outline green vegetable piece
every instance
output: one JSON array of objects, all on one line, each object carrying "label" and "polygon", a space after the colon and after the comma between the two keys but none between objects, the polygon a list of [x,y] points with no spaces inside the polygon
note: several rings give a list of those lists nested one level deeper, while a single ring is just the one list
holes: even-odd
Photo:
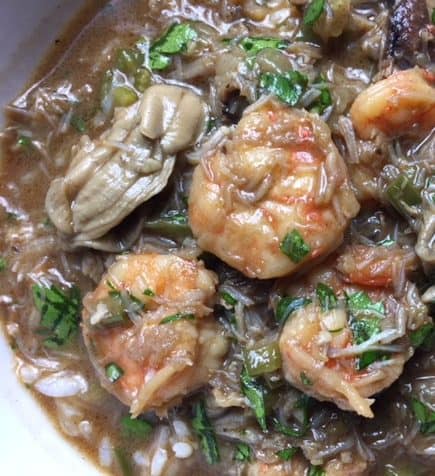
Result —
[{"label": "green vegetable piece", "polygon": [[151,297],[155,297],[156,294],[155,293],[153,290],[148,288],[149,289],[145,289],[143,293],[146,296]]},{"label": "green vegetable piece", "polygon": [[418,329],[410,333],[410,339],[412,346],[416,348],[421,346],[427,343],[435,333],[435,327],[433,323],[428,323],[423,325]]},{"label": "green vegetable piece", "polygon": [[70,123],[72,127],[78,131],[76,132],[82,133],[82,134],[86,132],[87,128],[86,122],[83,118],[79,116],[73,115],[71,118]]},{"label": "green vegetable piece", "polygon": [[198,34],[194,28],[188,23],[173,24],[166,33],[158,40],[153,44],[150,50],[150,66],[152,70],[163,70],[170,66],[171,62],[172,62],[170,56],[186,51],[191,42],[198,38]]},{"label": "green vegetable piece", "polygon": [[7,262],[5,258],[4,257],[0,257],[0,272],[5,271],[7,268]]},{"label": "green vegetable piece", "polygon": [[287,49],[288,43],[278,38],[254,37],[244,37],[240,42],[240,46],[247,52],[248,56],[255,56],[261,51],[268,48],[275,49]]},{"label": "green vegetable piece", "polygon": [[121,427],[123,436],[127,438],[146,439],[149,437],[153,430],[153,426],[147,421],[139,419],[134,419],[129,416],[121,418]]},{"label": "green vegetable piece", "polygon": [[431,410],[427,405],[415,398],[413,398],[411,403],[414,414],[416,418],[420,425],[420,432],[425,435],[431,434],[435,434],[435,411]]},{"label": "green vegetable piece", "polygon": [[297,71],[292,71],[284,74],[268,73],[263,73],[260,77],[260,88],[264,90],[266,93],[275,95],[278,99],[291,106],[296,106],[304,92],[308,83],[308,78],[303,74]]},{"label": "green vegetable piece", "polygon": [[323,283],[318,283],[316,289],[317,298],[319,299],[322,311],[329,311],[337,307],[337,298],[332,288],[327,285]]},{"label": "green vegetable piece", "polygon": [[205,402],[201,401],[195,405],[194,412],[195,415],[192,421],[192,426],[200,440],[202,450],[205,455],[206,459],[209,464],[217,464],[220,460],[220,455],[219,448],[215,434],[207,415],[204,403]]},{"label": "green vegetable piece", "polygon": [[191,235],[191,230],[188,224],[188,220],[186,214],[174,210],[169,212],[157,219],[146,222],[144,226],[147,229],[157,233],[172,237],[185,237]]},{"label": "green vegetable piece", "polygon": [[388,237],[375,244],[378,246],[382,246],[387,247],[387,248],[395,245],[396,243],[396,241]]},{"label": "green vegetable piece", "polygon": [[226,292],[222,292],[221,295],[222,300],[227,304],[230,306],[234,307],[238,302],[239,301],[230,294],[231,293]]},{"label": "green vegetable piece", "polygon": [[303,20],[304,25],[308,26],[312,26],[320,17],[324,11],[325,7],[325,0],[312,0],[308,6],[305,12]]},{"label": "green vegetable piece", "polygon": [[431,21],[434,26],[435,24],[435,8],[432,9],[431,17]]},{"label": "green vegetable piece", "polygon": [[319,465],[310,465],[308,476],[326,476],[326,471]]},{"label": "green vegetable piece", "polygon": [[319,97],[314,102],[310,110],[310,112],[314,112],[320,114],[318,115],[322,115],[327,108],[332,105],[332,96],[329,89],[325,87],[321,89],[321,93]]},{"label": "green vegetable piece", "polygon": [[21,135],[18,137],[17,144],[18,146],[23,148],[25,149],[29,149],[33,147],[33,143],[31,138],[27,136]]},{"label": "green vegetable piece", "polygon": [[116,64],[117,69],[125,73],[126,75],[131,76],[135,73],[137,69],[143,65],[145,59],[143,54],[139,51],[135,49],[121,49],[118,53]]},{"label": "green vegetable piece", "polygon": [[273,419],[274,429],[287,436],[299,438],[305,435],[309,427],[309,411],[312,401],[310,397],[304,394],[303,393],[296,403],[295,408],[302,410],[303,416],[302,425],[296,425],[290,426],[284,424],[277,419]]},{"label": "green vegetable piece", "polygon": [[308,386],[312,386],[313,384],[312,380],[307,376],[305,372],[301,372],[300,375],[301,381],[303,385]]},{"label": "green vegetable piece", "polygon": [[373,316],[383,318],[385,315],[385,308],[383,302],[373,302],[370,298],[366,292],[360,291],[347,296],[347,304],[350,311],[353,316],[358,317],[362,317],[366,316],[373,317]]},{"label": "green vegetable piece", "polygon": [[288,461],[292,460],[292,459],[297,452],[299,448],[293,447],[290,448],[287,448],[279,451],[276,453],[279,458],[283,461]]},{"label": "green vegetable piece", "polygon": [[266,410],[265,401],[266,391],[265,389],[258,380],[254,379],[250,376],[245,368],[244,368],[241,374],[241,384],[242,392],[247,398],[260,426],[263,431],[267,431],[266,416]]},{"label": "green vegetable piece", "polygon": [[123,376],[124,372],[116,363],[109,363],[105,368],[105,372],[108,379],[111,383],[115,383],[117,381]]},{"label": "green vegetable piece", "polygon": [[151,73],[145,68],[139,68],[136,72],[134,76],[134,85],[137,90],[141,92],[143,92],[150,86],[151,82]]},{"label": "green vegetable piece", "polygon": [[236,447],[234,455],[234,460],[242,462],[250,462],[252,458],[252,451],[250,446],[245,443],[239,443]]},{"label": "green vegetable piece", "polygon": [[113,92],[114,106],[117,107],[127,107],[132,105],[138,100],[138,96],[134,90],[126,86],[119,86],[114,88]]},{"label": "green vegetable piece", "polygon": [[129,292],[124,290],[122,291],[118,290],[110,281],[106,281],[106,285],[110,288],[108,292],[108,297],[102,301],[106,306],[110,316],[106,316],[98,325],[102,327],[110,327],[124,324],[131,317],[139,315],[145,307],[145,304],[139,299]]},{"label": "green vegetable piece", "polygon": [[410,178],[405,175],[400,175],[387,187],[386,194],[387,198],[393,207],[401,214],[406,214],[406,208],[421,204],[421,193],[415,186]]},{"label": "green vegetable piece", "polygon": [[245,349],[243,352],[245,367],[249,376],[254,377],[275,371],[281,367],[281,355],[277,341],[272,343],[249,349]]},{"label": "green vegetable piece", "polygon": [[123,476],[133,476],[133,471],[132,464],[124,449],[120,448],[115,448],[113,451],[117,462]]},{"label": "green vegetable piece", "polygon": [[295,264],[299,263],[310,253],[311,249],[309,245],[305,242],[299,231],[295,229],[286,235],[281,243],[280,248],[283,254],[289,257]]},{"label": "green vegetable piece", "polygon": [[190,313],[176,313],[176,314],[168,316],[164,318],[160,321],[159,325],[177,322],[184,320],[193,320],[195,319],[195,315]]},{"label": "green vegetable piece", "polygon": [[292,313],[301,308],[311,303],[311,299],[303,297],[283,297],[278,303],[276,311],[276,318],[280,323],[284,323]]},{"label": "green vegetable piece", "polygon": [[390,358],[389,355],[379,351],[367,351],[363,353],[362,353],[358,360],[357,367],[358,370],[362,370],[364,369],[373,363],[377,361],[383,360],[387,360]]},{"label": "green vegetable piece", "polygon": [[47,287],[38,285],[34,285],[32,289],[35,306],[41,314],[39,334],[48,335],[43,344],[48,348],[58,348],[69,342],[73,335],[77,332],[81,311],[81,306],[80,291],[75,286],[66,292],[54,285]]}]

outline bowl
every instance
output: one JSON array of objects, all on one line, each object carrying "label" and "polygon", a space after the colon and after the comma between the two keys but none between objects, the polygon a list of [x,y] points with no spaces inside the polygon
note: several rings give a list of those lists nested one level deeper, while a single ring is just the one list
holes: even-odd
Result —
[{"label": "bowl", "polygon": [[[101,474],[95,467],[68,442],[64,440],[53,424],[29,393],[16,379],[12,352],[2,332],[0,332],[0,374],[2,378],[0,388],[0,444],[1,448],[0,473],[15,476],[31,474],[50,476],[66,475],[95,476]],[[19,0],[1,0],[0,7],[0,103],[2,107],[13,99],[25,86],[29,78],[59,34],[84,4],[87,0]],[[3,113],[0,122],[3,128]]]}]

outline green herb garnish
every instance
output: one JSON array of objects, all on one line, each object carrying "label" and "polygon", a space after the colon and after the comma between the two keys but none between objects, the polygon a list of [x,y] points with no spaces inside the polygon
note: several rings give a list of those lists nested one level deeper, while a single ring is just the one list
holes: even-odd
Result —
[{"label": "green herb garnish", "polygon": [[105,372],[108,379],[111,383],[115,383],[117,381],[124,375],[124,371],[115,363],[109,363],[105,368]]},{"label": "green herb garnish", "polygon": [[245,443],[239,443],[236,447],[234,455],[234,460],[242,462],[250,462],[252,457],[252,451],[250,446]]},{"label": "green herb garnish", "polygon": [[412,408],[416,418],[420,425],[420,432],[425,435],[431,434],[435,434],[435,411],[432,410],[426,405],[417,399],[413,397],[411,404],[412,404]]},{"label": "green herb garnish", "polygon": [[296,264],[300,262],[310,253],[311,249],[309,245],[305,242],[302,236],[296,229],[286,234],[286,235],[281,243],[280,248],[283,254],[287,256]]},{"label": "green herb garnish", "polygon": [[74,286],[66,292],[54,285],[48,287],[37,285],[32,286],[34,302],[36,307],[41,314],[40,329],[40,333],[47,336],[44,340],[44,345],[48,348],[57,348],[67,343],[78,330],[81,308],[80,290]]},{"label": "green herb garnish", "polygon": [[294,425],[290,426],[284,424],[275,418],[273,421],[274,427],[277,431],[287,436],[299,438],[305,435],[309,427],[309,409],[313,400],[307,395],[303,394],[296,403],[295,408],[297,409],[301,409],[303,414],[302,417],[302,425]]},{"label": "green herb garnish", "polygon": [[153,430],[153,426],[147,421],[140,419],[134,419],[129,416],[121,418],[121,427],[123,436],[127,438],[146,439],[149,437]]},{"label": "green herb garnish", "polygon": [[263,431],[267,431],[266,416],[266,410],[265,401],[266,391],[264,387],[258,380],[251,377],[248,373],[246,369],[244,368],[241,374],[241,386],[242,392],[247,398],[249,402],[250,406],[254,413],[260,426]]},{"label": "green herb garnish", "polygon": [[82,117],[75,115],[74,114],[71,118],[70,123],[73,128],[78,132],[82,134],[86,132],[87,128],[86,122],[85,121]]},{"label": "green herb garnish", "polygon": [[323,12],[325,7],[325,0],[312,0],[308,6],[305,12],[303,20],[304,25],[311,26],[319,19]]},{"label": "green herb garnish", "polygon": [[326,476],[326,471],[319,465],[310,465],[308,476]]},{"label": "green herb garnish", "polygon": [[7,262],[5,258],[4,257],[0,257],[0,272],[5,271],[7,268]]},{"label": "green herb garnish", "polygon": [[180,321],[185,320],[193,320],[195,319],[195,315],[190,313],[176,313],[176,314],[168,316],[161,320],[159,324],[166,324]]},{"label": "green herb garnish", "polygon": [[23,148],[25,149],[29,149],[33,147],[33,143],[31,138],[27,136],[23,135],[21,135],[18,137],[17,144],[18,146]]},{"label": "green herb garnish", "polygon": [[310,108],[310,112],[319,113],[317,114],[322,115],[328,107],[332,105],[332,96],[329,89],[325,87],[321,89],[321,91],[320,95],[313,103]]},{"label": "green herb garnish", "polygon": [[434,24],[435,26],[435,8],[433,8],[432,11],[431,16],[431,20],[432,24]]},{"label": "green herb garnish", "polygon": [[195,405],[194,412],[195,415],[192,421],[192,426],[200,440],[202,450],[205,455],[206,459],[209,464],[214,464],[220,462],[220,455],[219,448],[215,434],[207,415],[204,403],[205,402],[201,401]]},{"label": "green herb garnish", "polygon": [[416,330],[410,333],[410,339],[412,346],[416,348],[422,346],[427,347],[430,342],[435,336],[435,327],[433,323],[426,323]]},{"label": "green herb garnish", "polygon": [[327,285],[323,283],[318,283],[316,289],[316,295],[319,300],[322,311],[329,311],[337,307],[337,298],[332,288]]},{"label": "green herb garnish", "polygon": [[261,89],[266,93],[275,95],[279,99],[290,106],[294,106],[298,103],[308,84],[308,77],[297,71],[291,71],[285,74],[269,73],[264,73],[260,76],[260,80],[259,84]]},{"label": "green herb garnish", "polygon": [[420,190],[418,190],[410,178],[405,175],[399,175],[388,187],[386,191],[386,196],[393,207],[401,214],[406,214],[408,207],[419,205],[422,202]]},{"label": "green herb garnish", "polygon": [[131,462],[124,449],[120,448],[116,448],[113,450],[116,458],[116,460],[121,471],[123,476],[133,476],[133,470]]},{"label": "green herb garnish", "polygon": [[303,297],[282,297],[278,303],[276,311],[276,318],[278,322],[283,323],[287,320],[290,315],[297,310],[311,303],[311,299]]},{"label": "green herb garnish", "polygon": [[307,386],[311,386],[313,385],[313,381],[307,376],[305,372],[301,372],[300,375],[301,381],[303,385]]},{"label": "green herb garnish", "polygon": [[242,48],[247,52],[248,56],[255,56],[261,51],[265,49],[287,49],[288,43],[278,38],[254,37],[245,37],[239,43]]},{"label": "green herb garnish", "polygon": [[143,294],[146,296],[151,297],[155,297],[155,292],[151,289],[148,288],[144,290]]},{"label": "green herb garnish", "polygon": [[297,452],[299,448],[293,447],[290,448],[287,448],[279,451],[276,453],[279,458],[283,461],[288,461],[292,460],[292,459]]},{"label": "green herb garnish", "polygon": [[163,70],[170,66],[172,62],[171,56],[186,51],[190,43],[198,38],[198,34],[194,28],[188,23],[173,24],[166,33],[151,46],[150,53],[150,66],[152,70]]},{"label": "green herb garnish", "polygon": [[356,317],[369,316],[384,317],[385,313],[385,309],[384,305],[381,301],[377,302],[372,301],[366,292],[360,291],[347,296],[347,304],[352,315]]},{"label": "green herb garnish", "polygon": [[179,237],[183,237],[191,235],[191,232],[186,214],[180,212],[175,210],[171,210],[164,215],[154,220],[149,221],[144,224],[144,228],[159,233],[163,234],[167,236]]},{"label": "green herb garnish", "polygon": [[230,306],[234,307],[238,302],[239,301],[230,294],[231,293],[225,292],[221,292],[221,297],[224,302]]}]

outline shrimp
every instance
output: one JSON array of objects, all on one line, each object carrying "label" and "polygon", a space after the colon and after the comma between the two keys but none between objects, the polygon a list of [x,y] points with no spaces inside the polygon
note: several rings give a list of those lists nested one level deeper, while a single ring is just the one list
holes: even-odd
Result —
[{"label": "shrimp", "polygon": [[189,216],[191,228],[201,248],[213,253],[228,264],[252,278],[266,279],[290,274],[309,262],[323,258],[340,245],[349,220],[359,212],[359,205],[350,187],[346,168],[342,158],[333,143],[327,125],[316,116],[305,111],[290,108],[269,98],[249,108],[229,138],[209,156],[204,157],[195,170],[189,198]]},{"label": "shrimp", "polygon": [[385,79],[374,84],[358,95],[350,110],[350,115],[355,128],[360,138],[368,140],[373,139],[381,133],[389,137],[395,137],[405,135],[416,135],[421,136],[428,132],[435,127],[435,75],[417,67],[412,69],[396,72]]},{"label": "shrimp", "polygon": [[250,464],[246,472],[247,476],[306,476],[309,466],[308,462],[303,458],[299,456],[296,456],[290,460],[291,461],[272,464],[269,464],[258,461]]},{"label": "shrimp", "polygon": [[302,284],[286,286],[285,292],[291,296],[305,297],[305,307],[301,307],[289,316],[283,328],[279,341],[285,378],[293,385],[308,394],[320,400],[333,402],[343,410],[352,410],[365,417],[372,418],[373,413],[370,407],[374,401],[371,396],[390,386],[401,375],[405,363],[414,353],[410,334],[430,321],[426,307],[421,301],[414,285],[407,281],[399,297],[391,288],[395,271],[393,261],[401,258],[404,252],[397,249],[383,249],[384,259],[380,267],[381,259],[368,247],[348,248],[345,253],[309,275]]},{"label": "shrimp", "polygon": [[182,397],[208,382],[209,374],[220,365],[227,348],[226,342],[211,314],[217,280],[214,273],[205,269],[202,262],[185,260],[174,255],[146,254],[121,256],[109,269],[95,290],[84,298],[83,333],[86,345],[102,386],[129,407],[134,417],[147,410],[153,410],[160,414],[165,414],[168,408],[180,401]]}]

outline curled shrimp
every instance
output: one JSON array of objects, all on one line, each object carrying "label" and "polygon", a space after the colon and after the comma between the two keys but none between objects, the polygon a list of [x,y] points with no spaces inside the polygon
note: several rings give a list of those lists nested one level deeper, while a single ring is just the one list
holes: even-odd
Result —
[{"label": "curled shrimp", "polygon": [[395,274],[394,260],[402,257],[404,253],[397,249],[383,249],[384,261],[368,247],[359,246],[355,249],[348,248],[342,256],[308,275],[305,282],[298,285],[292,284],[286,288],[286,294],[306,298],[305,304],[290,315],[282,331],[279,342],[285,378],[293,385],[308,394],[322,401],[331,401],[343,410],[352,410],[365,417],[372,418],[373,413],[370,407],[374,401],[371,396],[390,386],[402,373],[404,364],[414,353],[410,334],[429,321],[427,309],[421,301],[414,285],[408,281],[398,297],[391,287]]},{"label": "curled shrimp", "polygon": [[208,381],[210,372],[219,366],[226,350],[226,342],[219,332],[219,328],[211,313],[217,279],[214,273],[205,269],[202,262],[185,260],[176,256],[151,254],[121,256],[109,269],[94,292],[88,294],[84,299],[83,332],[86,345],[102,385],[130,408],[134,417],[146,410],[153,410],[163,415],[169,407],[180,401],[183,396],[195,390]]},{"label": "curled shrimp", "polygon": [[[211,156],[206,156],[195,170],[189,198],[189,217],[192,230],[201,248],[213,253],[228,264],[252,278],[266,279],[290,274],[309,262],[325,257],[340,244],[349,221],[359,211],[359,205],[350,187],[346,168],[342,158],[333,143],[328,126],[316,116],[302,110],[294,109],[269,99],[258,103],[247,111],[228,139]],[[286,245],[295,245],[302,254],[288,252]]]},{"label": "curled shrimp", "polygon": [[372,139],[381,132],[389,137],[395,137],[403,135],[423,135],[435,127],[435,75],[417,67],[412,69],[396,72],[387,78],[374,84],[361,93],[355,100],[350,110],[351,119],[358,134],[362,139]]}]

